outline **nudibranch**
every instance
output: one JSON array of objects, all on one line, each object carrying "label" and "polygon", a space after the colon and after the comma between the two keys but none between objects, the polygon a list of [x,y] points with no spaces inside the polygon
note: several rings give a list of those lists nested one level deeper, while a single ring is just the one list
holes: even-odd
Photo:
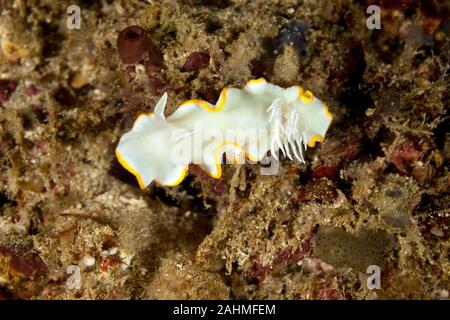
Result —
[{"label": "nudibranch", "polygon": [[213,105],[203,100],[195,99],[184,102],[174,113],[166,118],[163,113],[168,99],[165,92],[155,107],[154,112],[139,115],[130,131],[122,136],[116,149],[116,155],[122,166],[136,176],[140,187],[144,189],[153,181],[169,186],[177,186],[187,174],[189,163],[197,164],[213,178],[220,178],[222,174],[221,166],[224,157],[234,163],[248,159],[252,162],[260,161],[270,149],[272,156],[278,159],[279,150],[291,160],[296,159],[304,164],[304,151],[309,147],[314,147],[316,142],[322,142],[332,120],[332,116],[325,103],[313,96],[312,92],[299,86],[284,88],[268,83],[265,79],[250,80],[243,89],[231,88],[223,88],[217,103]]}]

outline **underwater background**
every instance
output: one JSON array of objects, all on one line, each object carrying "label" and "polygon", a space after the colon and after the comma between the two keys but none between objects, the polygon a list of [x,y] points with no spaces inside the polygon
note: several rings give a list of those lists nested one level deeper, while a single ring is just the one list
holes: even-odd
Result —
[{"label": "underwater background", "polygon": [[[0,0],[0,299],[448,299],[449,282],[450,173],[449,89],[450,77],[450,4],[446,1],[303,0],[152,0],[55,1],[47,0]],[[138,114],[151,111],[163,93],[168,92],[167,116],[186,100],[201,99],[215,104],[224,86],[242,87],[248,80],[262,78],[281,87],[301,85],[327,104],[334,119],[323,142],[305,153],[305,165],[282,157],[277,175],[261,175],[261,164],[222,165],[223,177],[214,180],[193,164],[186,179],[177,187],[164,187],[155,183],[141,191],[135,178],[118,163],[114,151],[121,135],[130,129]],[[371,265],[380,268],[379,289],[367,286]]]}]

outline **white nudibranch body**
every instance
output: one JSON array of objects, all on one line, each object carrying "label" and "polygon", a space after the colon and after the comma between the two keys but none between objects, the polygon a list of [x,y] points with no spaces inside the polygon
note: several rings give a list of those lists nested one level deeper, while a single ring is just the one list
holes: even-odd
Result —
[{"label": "white nudibranch body", "polygon": [[190,163],[196,163],[213,178],[220,178],[222,174],[221,167],[223,160],[223,154],[234,162],[245,161],[244,157],[253,162],[260,161],[268,151],[276,158],[279,150],[292,160],[296,158],[299,162],[304,162],[304,152],[308,146],[313,148],[317,141],[322,142],[333,118],[326,105],[309,91],[297,85],[286,89],[266,82],[263,78],[249,81],[243,89],[229,88],[223,89],[215,106],[198,99],[186,101],[171,115],[166,118],[163,113],[168,98],[165,92],[152,113],[139,115],[131,130],[122,136],[116,149],[116,155],[122,166],[135,175],[141,188],[145,188],[154,180],[164,185],[173,186],[177,185],[184,179]]}]

